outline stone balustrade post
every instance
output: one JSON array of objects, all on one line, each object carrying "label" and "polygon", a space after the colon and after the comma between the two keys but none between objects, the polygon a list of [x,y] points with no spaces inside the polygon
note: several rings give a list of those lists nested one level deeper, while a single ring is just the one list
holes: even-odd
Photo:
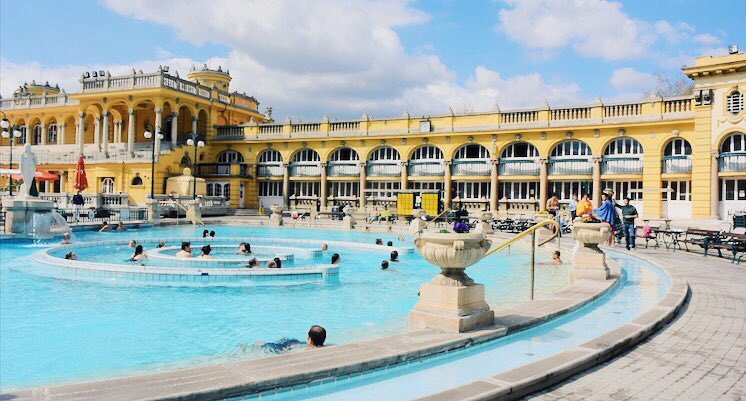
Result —
[{"label": "stone balustrade post", "polygon": [[601,178],[601,157],[595,157],[592,159],[593,167],[593,189],[592,204],[594,208],[600,207],[601,189],[602,185]]},{"label": "stone balustrade post", "polygon": [[444,207],[447,211],[451,208],[452,198],[452,181],[451,176],[452,176],[451,172],[452,160],[447,160],[443,163],[445,164],[444,173],[444,197],[445,195],[444,203]]},{"label": "stone balustrade post", "polygon": [[127,143],[127,152],[130,157],[134,157],[135,128],[135,110],[131,108],[128,112],[129,117],[128,118],[128,122],[127,126],[128,130]]}]

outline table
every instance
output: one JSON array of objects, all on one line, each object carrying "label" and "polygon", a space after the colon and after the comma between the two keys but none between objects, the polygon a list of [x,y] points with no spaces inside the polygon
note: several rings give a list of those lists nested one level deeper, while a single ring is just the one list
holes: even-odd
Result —
[{"label": "table", "polygon": [[659,228],[661,228],[664,230],[670,230],[670,225],[671,219],[665,218],[649,218],[641,220],[647,225],[651,222],[663,222],[663,226]]},{"label": "table", "polygon": [[[674,252],[677,245],[681,251],[679,243],[681,234],[682,236],[686,231],[680,230],[673,229],[675,230],[656,230],[656,234],[660,234],[667,250],[670,247]],[[670,241],[665,240],[668,238]]]}]

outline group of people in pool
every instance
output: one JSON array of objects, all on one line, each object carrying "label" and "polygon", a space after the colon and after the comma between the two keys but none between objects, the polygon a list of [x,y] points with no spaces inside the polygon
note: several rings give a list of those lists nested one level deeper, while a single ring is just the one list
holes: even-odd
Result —
[{"label": "group of people in pool", "polygon": [[127,230],[122,221],[120,221],[115,225],[117,226],[111,225],[106,221],[104,221],[101,228],[100,227],[99,232],[102,232],[112,230],[123,231]]}]

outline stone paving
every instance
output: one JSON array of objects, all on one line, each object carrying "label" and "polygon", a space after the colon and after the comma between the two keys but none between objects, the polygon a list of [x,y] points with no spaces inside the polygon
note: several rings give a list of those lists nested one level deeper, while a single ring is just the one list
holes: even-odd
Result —
[{"label": "stone paving", "polygon": [[668,267],[671,271],[680,273],[687,279],[691,290],[690,300],[677,318],[649,339],[622,356],[575,376],[561,384],[524,398],[531,401],[630,400],[711,400],[746,401],[746,263],[741,266],[728,263],[726,259],[702,256],[698,254],[662,249],[642,249],[636,252]]}]

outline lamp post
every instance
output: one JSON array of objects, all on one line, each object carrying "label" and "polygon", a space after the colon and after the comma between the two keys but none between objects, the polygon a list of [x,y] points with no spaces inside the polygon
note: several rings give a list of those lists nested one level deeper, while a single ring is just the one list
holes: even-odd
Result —
[{"label": "lamp post", "polygon": [[[150,198],[154,200],[154,182],[155,178],[154,174],[155,158],[155,145],[156,139],[163,139],[163,135],[158,132],[154,135],[149,130],[145,130],[144,137],[148,139],[152,139],[152,146],[151,169],[151,187]],[[160,127],[157,127],[157,130],[160,130]]]},{"label": "lamp post", "polygon": [[194,146],[194,153],[192,174],[193,180],[193,199],[196,199],[196,189],[197,185],[196,176],[196,171],[198,162],[197,155],[198,148],[205,146],[205,142],[201,140],[198,140],[198,136],[195,132],[191,132],[190,135],[191,136],[187,141],[187,145]]},{"label": "lamp post", "polygon": [[[0,127],[2,127],[2,138],[9,139],[10,153],[9,165],[9,169],[12,169],[13,159],[13,138],[20,138],[22,134],[15,126],[11,126],[8,120],[5,116],[5,113],[3,113],[3,118],[0,122]],[[13,195],[12,188],[12,174],[9,174],[8,179],[9,193],[11,197]]]}]

